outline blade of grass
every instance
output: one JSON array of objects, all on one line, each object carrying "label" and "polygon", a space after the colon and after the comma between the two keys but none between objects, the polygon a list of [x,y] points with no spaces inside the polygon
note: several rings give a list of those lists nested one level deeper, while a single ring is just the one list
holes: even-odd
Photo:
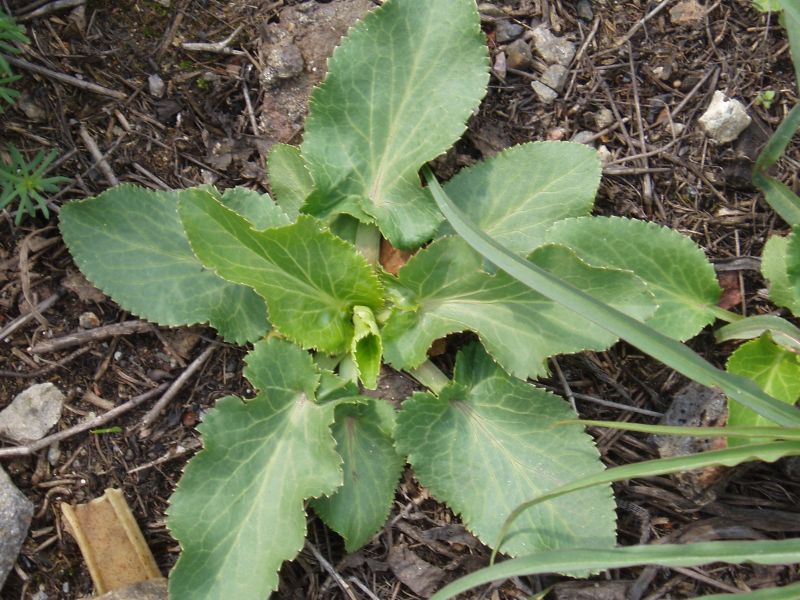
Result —
[{"label": "blade of grass", "polygon": [[753,173],[753,183],[764,193],[766,201],[772,208],[787,224],[792,225],[800,224],[800,198],[787,186],[777,179],[758,171]]},{"label": "blade of grass", "polygon": [[721,371],[702,358],[685,345],[662,334],[594,298],[507,250],[469,222],[447,196],[428,167],[422,171],[438,206],[455,230],[477,251],[489,261],[540,294],[572,310],[597,324],[689,378],[709,387],[718,387],[731,398],[777,424],[787,426],[800,424],[800,411],[767,395],[748,379]]},{"label": "blade of grass", "polygon": [[791,55],[794,65],[796,80],[798,87],[800,91],[800,4],[795,0],[779,0],[783,9],[785,24],[789,38]]},{"label": "blade of grass", "polygon": [[754,167],[755,171],[764,171],[773,165],[780,159],[794,135],[800,127],[800,103],[794,107],[780,124],[768,141],[762,150],[757,159]]},{"label": "blade of grass", "polygon": [[800,329],[785,319],[772,315],[757,315],[723,326],[715,332],[715,338],[717,342],[722,342],[735,339],[752,339],[758,337],[766,331],[770,331],[774,341],[783,346],[796,352],[800,351]]},{"label": "blade of grass", "polygon": [[692,436],[705,438],[720,437],[733,437],[762,439],[769,438],[800,442],[800,428],[778,427],[753,427],[749,426],[733,427],[680,427],[624,422],[612,422],[592,420],[571,419],[558,422],[554,426],[570,425],[593,426],[662,435]]},{"label": "blade of grass", "polygon": [[447,600],[478,585],[517,576],[548,573],[601,570],[651,564],[676,567],[689,567],[718,562],[735,564],[746,563],[777,565],[795,563],[800,555],[800,540],[725,541],[703,542],[684,544],[659,544],[608,549],[549,550],[502,562],[483,569],[449,584],[432,596],[429,600]]},{"label": "blade of grass", "polygon": [[498,535],[498,540],[493,546],[492,561],[496,556],[513,521],[526,510],[533,506],[569,493],[595,486],[629,479],[669,474],[694,469],[715,466],[734,466],[746,462],[758,460],[772,462],[786,456],[800,455],[800,443],[793,441],[784,441],[745,445],[690,455],[670,457],[645,461],[611,468],[601,473],[573,481],[532,499],[520,505],[511,512],[505,521]]}]

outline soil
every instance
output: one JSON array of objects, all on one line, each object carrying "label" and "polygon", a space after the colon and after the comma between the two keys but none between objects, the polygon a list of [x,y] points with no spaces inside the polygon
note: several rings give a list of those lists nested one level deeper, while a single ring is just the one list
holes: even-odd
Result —
[{"label": "soil", "polygon": [[[540,103],[530,87],[540,65],[492,76],[489,92],[462,140],[436,166],[441,177],[513,144],[543,139],[568,139],[586,130],[610,155],[597,203],[597,212],[652,220],[683,232],[703,247],[723,277],[729,307],[747,314],[768,310],[756,260],[768,235],[789,231],[749,182],[749,170],[758,150],[798,98],[786,38],[775,17],[755,12],[747,0],[707,0],[698,19],[685,22],[670,11],[678,2],[600,0],[589,4],[554,0],[496,0],[483,13],[494,62],[506,46],[497,37],[498,20],[509,19],[527,28],[540,21],[577,44],[580,52],[571,65],[565,89],[551,106]],[[273,142],[299,143],[308,91],[323,76],[326,56],[354,20],[377,3],[370,0],[171,0],[88,0],[77,8],[56,8],[24,22],[32,42],[22,59],[112,90],[117,99],[20,68],[22,99],[0,122],[0,154],[9,142],[31,155],[39,148],[58,148],[59,155],[50,172],[70,179],[50,200],[53,214],[63,202],[99,194],[115,180],[160,189],[213,183],[222,188],[241,184],[266,191],[265,156]],[[143,404],[105,426],[121,428],[102,434],[80,433],[29,456],[4,460],[3,467],[36,507],[32,526],[17,563],[0,595],[5,599],[77,598],[92,595],[92,584],[74,540],[64,531],[60,504],[87,502],[112,486],[123,490],[165,575],[180,551],[165,525],[165,508],[186,461],[200,445],[195,426],[218,397],[251,394],[241,370],[245,349],[223,345],[189,379],[155,423],[142,434],[141,420],[153,402]],[[29,351],[34,344],[81,330],[81,323],[121,324],[135,319],[83,283],[57,231],[57,214],[14,224],[11,212],[0,214],[0,329],[56,294],[53,304],[0,342],[0,409],[30,384],[51,381],[68,395],[60,431],[108,408],[98,398],[119,404],[180,376],[214,336],[213,330],[152,327],[44,354]],[[400,484],[390,522],[366,547],[347,556],[340,539],[309,514],[309,546],[281,571],[280,599],[421,598],[398,578],[397,557],[414,557],[440,569],[448,581],[488,563],[488,551],[458,525],[458,518],[421,488],[409,470]],[[617,484],[620,543],[777,536],[800,529],[800,483],[787,464],[735,468],[711,489],[702,479],[655,478]],[[791,567],[716,566],[700,569],[626,569],[575,583],[561,577],[512,578],[463,598],[525,599],[553,585],[552,598],[681,598],[783,585],[798,577]],[[633,410],[578,400],[581,417],[652,422],[685,381],[636,350],[620,343],[608,352],[559,358],[560,369],[573,391],[630,406]],[[696,123],[716,89],[744,101],[754,122],[734,144],[710,144]],[[605,463],[615,465],[656,457],[653,439],[617,431],[592,430]],[[706,332],[690,344],[718,365],[732,349]],[[795,144],[778,166],[777,174],[798,191],[800,151]],[[385,393],[402,399],[415,385],[402,374],[385,371]],[[183,42],[218,42],[235,33],[224,52],[202,52],[183,49]],[[46,2],[0,0],[0,6],[21,18]],[[460,338],[455,335],[439,360],[446,369]],[[152,94],[148,79],[156,74],[164,84],[163,96]],[[777,92],[770,108],[755,102],[760,91]],[[324,567],[320,554],[350,587],[346,592]],[[106,163],[100,168],[85,139],[93,140]],[[561,393],[561,379],[542,381]]]}]

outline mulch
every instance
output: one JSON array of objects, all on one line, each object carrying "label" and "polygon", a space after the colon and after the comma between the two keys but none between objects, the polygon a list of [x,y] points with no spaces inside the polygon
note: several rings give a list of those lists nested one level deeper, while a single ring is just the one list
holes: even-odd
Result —
[{"label": "mulch", "polygon": [[[556,0],[497,0],[494,5],[528,28],[535,19],[574,41],[579,49],[563,93],[550,107],[539,103],[529,85],[535,70],[492,77],[489,93],[465,136],[437,165],[441,177],[511,145],[533,140],[566,139],[585,131],[609,156],[597,204],[598,212],[651,220],[678,229],[704,248],[722,276],[734,310],[749,314],[768,310],[757,260],[768,235],[789,231],[749,182],[749,170],[760,147],[798,99],[786,38],[775,17],[757,13],[746,0],[708,0],[701,19],[679,24],[669,13],[677,1],[592,2],[592,18],[580,18],[575,2]],[[172,330],[140,322],[82,282],[57,231],[57,216],[24,220],[19,227],[8,210],[0,214],[0,407],[32,383],[51,381],[68,395],[60,432],[122,405],[121,414],[102,426],[122,428],[112,433],[69,432],[55,443],[9,457],[10,444],[0,447],[0,459],[17,486],[35,503],[35,517],[17,564],[2,591],[2,598],[79,598],[91,594],[91,583],[73,538],[64,532],[60,504],[87,502],[112,486],[123,490],[164,574],[173,566],[180,550],[165,526],[165,508],[186,461],[200,445],[195,427],[216,399],[229,394],[250,395],[242,370],[245,349],[219,344],[206,354],[215,334],[207,328]],[[301,111],[311,80],[275,86],[264,81],[261,47],[291,0],[132,0],[59,3],[0,0],[27,28],[32,44],[17,67],[23,99],[0,122],[0,156],[9,142],[31,155],[39,148],[58,148],[59,155],[50,172],[70,179],[50,200],[53,214],[66,201],[96,195],[118,181],[162,189],[213,183],[221,187],[245,185],[268,191],[263,165],[268,147],[276,141],[298,143],[302,132],[290,121],[278,129],[269,123],[271,102]],[[488,563],[488,552],[407,472],[401,481],[390,520],[382,532],[360,551],[346,556],[341,540],[310,514],[308,544],[295,561],[284,566],[276,599],[420,599],[398,578],[399,557],[413,557],[441,570],[448,581]],[[663,477],[617,484],[620,544],[763,536],[797,530],[800,483],[795,462],[737,468],[717,489],[693,496],[680,479]],[[586,584],[552,576],[511,579],[464,598],[525,599],[554,585],[553,598],[683,598],[781,585],[798,577],[789,567],[716,566],[700,569],[629,569],[609,572]],[[664,367],[623,343],[606,352],[558,358],[560,377],[542,381],[559,394],[567,380],[584,418],[652,422],[667,410],[671,395],[685,383]],[[754,122],[734,144],[714,146],[696,124],[716,89],[744,101]],[[652,441],[645,435],[592,429],[605,463],[612,466],[656,457]],[[800,149],[795,143],[777,167],[778,176],[800,190]],[[702,333],[690,345],[719,365],[732,348]],[[414,386],[403,375],[386,371],[387,393],[402,397]],[[69,347],[46,348],[51,341],[82,331],[81,321],[101,324]],[[495,18],[487,14],[484,25],[494,56],[504,48],[494,38]],[[164,96],[153,95],[148,79],[157,73],[164,84]],[[778,93],[770,108],[754,102],[765,89]],[[149,418],[148,411],[169,388],[164,410]],[[611,123],[598,127],[602,111],[612,111]],[[205,44],[203,52],[182,47],[183,42]],[[440,359],[447,369],[452,352]]]}]

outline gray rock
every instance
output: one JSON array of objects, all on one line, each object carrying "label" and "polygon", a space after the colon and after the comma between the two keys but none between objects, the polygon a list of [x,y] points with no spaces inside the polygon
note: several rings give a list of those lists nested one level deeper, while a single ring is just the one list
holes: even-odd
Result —
[{"label": "gray rock", "polygon": [[165,84],[162,78],[157,74],[153,74],[148,77],[148,86],[150,95],[156,98],[160,98],[164,95],[165,89]]},{"label": "gray rock", "polygon": [[44,437],[47,433],[58,421],[60,417],[65,396],[52,383],[34,384],[16,396],[10,405],[0,412],[0,435],[4,436],[21,444],[31,443]]},{"label": "gray rock", "polygon": [[505,51],[507,67],[518,69],[526,69],[532,66],[533,62],[533,56],[528,44],[525,40],[519,39],[509,44]]},{"label": "gray rock", "polygon": [[591,145],[593,144],[595,138],[595,134],[590,131],[580,131],[573,136],[570,141],[576,143]]},{"label": "gray rock", "polygon": [[4,584],[7,576],[17,559],[19,551],[26,536],[33,513],[34,506],[14,485],[4,470],[0,466],[0,532],[3,532],[0,536],[0,589]]},{"label": "gray rock", "polygon": [[613,113],[610,109],[606,108],[601,108],[595,115],[595,121],[596,127],[598,131],[602,130],[608,127],[615,122],[615,118]]},{"label": "gray rock", "polygon": [[305,67],[305,62],[301,51],[299,47],[291,42],[287,44],[277,45],[269,49],[267,53],[267,66],[263,75],[264,80],[268,83],[272,83],[278,80],[284,80],[293,78],[301,74]]},{"label": "gray rock", "polygon": [[752,119],[748,116],[743,104],[737,100],[727,98],[721,91],[715,91],[710,105],[698,121],[701,126],[712,140],[721,144],[733,141],[750,125]]},{"label": "gray rock", "polygon": [[558,95],[554,90],[539,81],[534,81],[530,84],[533,90],[541,102],[545,104],[552,104]]},{"label": "gray rock", "polygon": [[553,64],[547,68],[540,78],[540,81],[557,92],[561,92],[566,82],[569,71],[565,66],[558,64]]},{"label": "gray rock", "polygon": [[566,39],[554,36],[550,30],[544,25],[540,25],[533,30],[532,35],[535,50],[543,60],[549,64],[559,64],[567,67],[574,57],[576,52],[576,48],[574,44]]},{"label": "gray rock", "polygon": [[593,19],[594,15],[590,0],[579,0],[577,4],[577,13],[580,18],[590,22]]},{"label": "gray rock", "polygon": [[478,9],[480,14],[491,17],[500,17],[505,16],[506,13],[499,7],[493,4],[486,2],[478,4]]},{"label": "gray rock", "polygon": [[516,39],[522,35],[525,29],[520,25],[511,21],[505,20],[497,20],[495,27],[495,40],[499,43],[506,43]]}]

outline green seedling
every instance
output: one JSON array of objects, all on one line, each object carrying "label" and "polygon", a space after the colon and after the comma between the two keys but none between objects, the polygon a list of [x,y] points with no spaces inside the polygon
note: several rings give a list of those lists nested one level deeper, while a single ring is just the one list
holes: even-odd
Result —
[{"label": "green seedling", "polygon": [[[597,317],[492,265],[452,221],[446,222],[429,187],[421,185],[420,169],[458,141],[488,84],[488,57],[474,0],[389,0],[353,28],[330,60],[327,79],[313,92],[301,146],[274,145],[267,167],[274,199],[253,190],[201,187],[165,193],[124,185],[62,207],[60,229],[73,257],[86,276],[126,310],[167,327],[207,323],[230,343],[254,343],[244,374],[258,393],[250,400],[228,397],[219,400],[200,426],[204,447],[188,465],[170,504],[168,524],[184,550],[170,577],[170,596],[177,599],[262,598],[278,586],[278,568],[303,547],[306,502],[355,551],[383,527],[405,462],[435,497],[449,504],[485,543],[494,544],[513,509],[533,495],[544,494],[580,478],[601,476],[604,470],[591,439],[581,429],[551,427],[573,414],[566,402],[526,381],[546,374],[553,355],[609,348],[622,334]],[[602,170],[595,151],[583,145],[551,142],[518,145],[459,173],[443,187],[455,206],[520,261],[608,309],[626,324],[639,324],[703,381],[723,382],[744,404],[783,425],[797,421],[795,412],[746,381],[715,370],[681,344],[719,317],[736,318],[715,306],[720,294],[713,267],[695,243],[671,230],[638,220],[590,217]],[[615,542],[614,504],[608,482],[537,506],[515,521],[502,550],[512,556],[585,547],[612,548]],[[362,392],[377,385],[382,363],[413,374],[430,389],[407,398],[399,410]],[[426,359],[433,341],[461,330],[474,332],[481,341],[460,350],[451,380]],[[418,251],[396,276],[385,272],[376,260],[381,237],[400,248]]]},{"label": "green seedling", "polygon": [[19,224],[24,214],[35,216],[37,210],[41,210],[45,217],[49,217],[49,210],[46,199],[43,194],[56,192],[60,184],[68,180],[64,177],[56,176],[49,177],[44,175],[57,155],[57,151],[53,150],[46,154],[39,150],[31,161],[27,161],[14,145],[7,148],[11,161],[7,164],[0,163],[0,209],[10,205],[13,201],[18,200],[18,206],[15,223]]}]

